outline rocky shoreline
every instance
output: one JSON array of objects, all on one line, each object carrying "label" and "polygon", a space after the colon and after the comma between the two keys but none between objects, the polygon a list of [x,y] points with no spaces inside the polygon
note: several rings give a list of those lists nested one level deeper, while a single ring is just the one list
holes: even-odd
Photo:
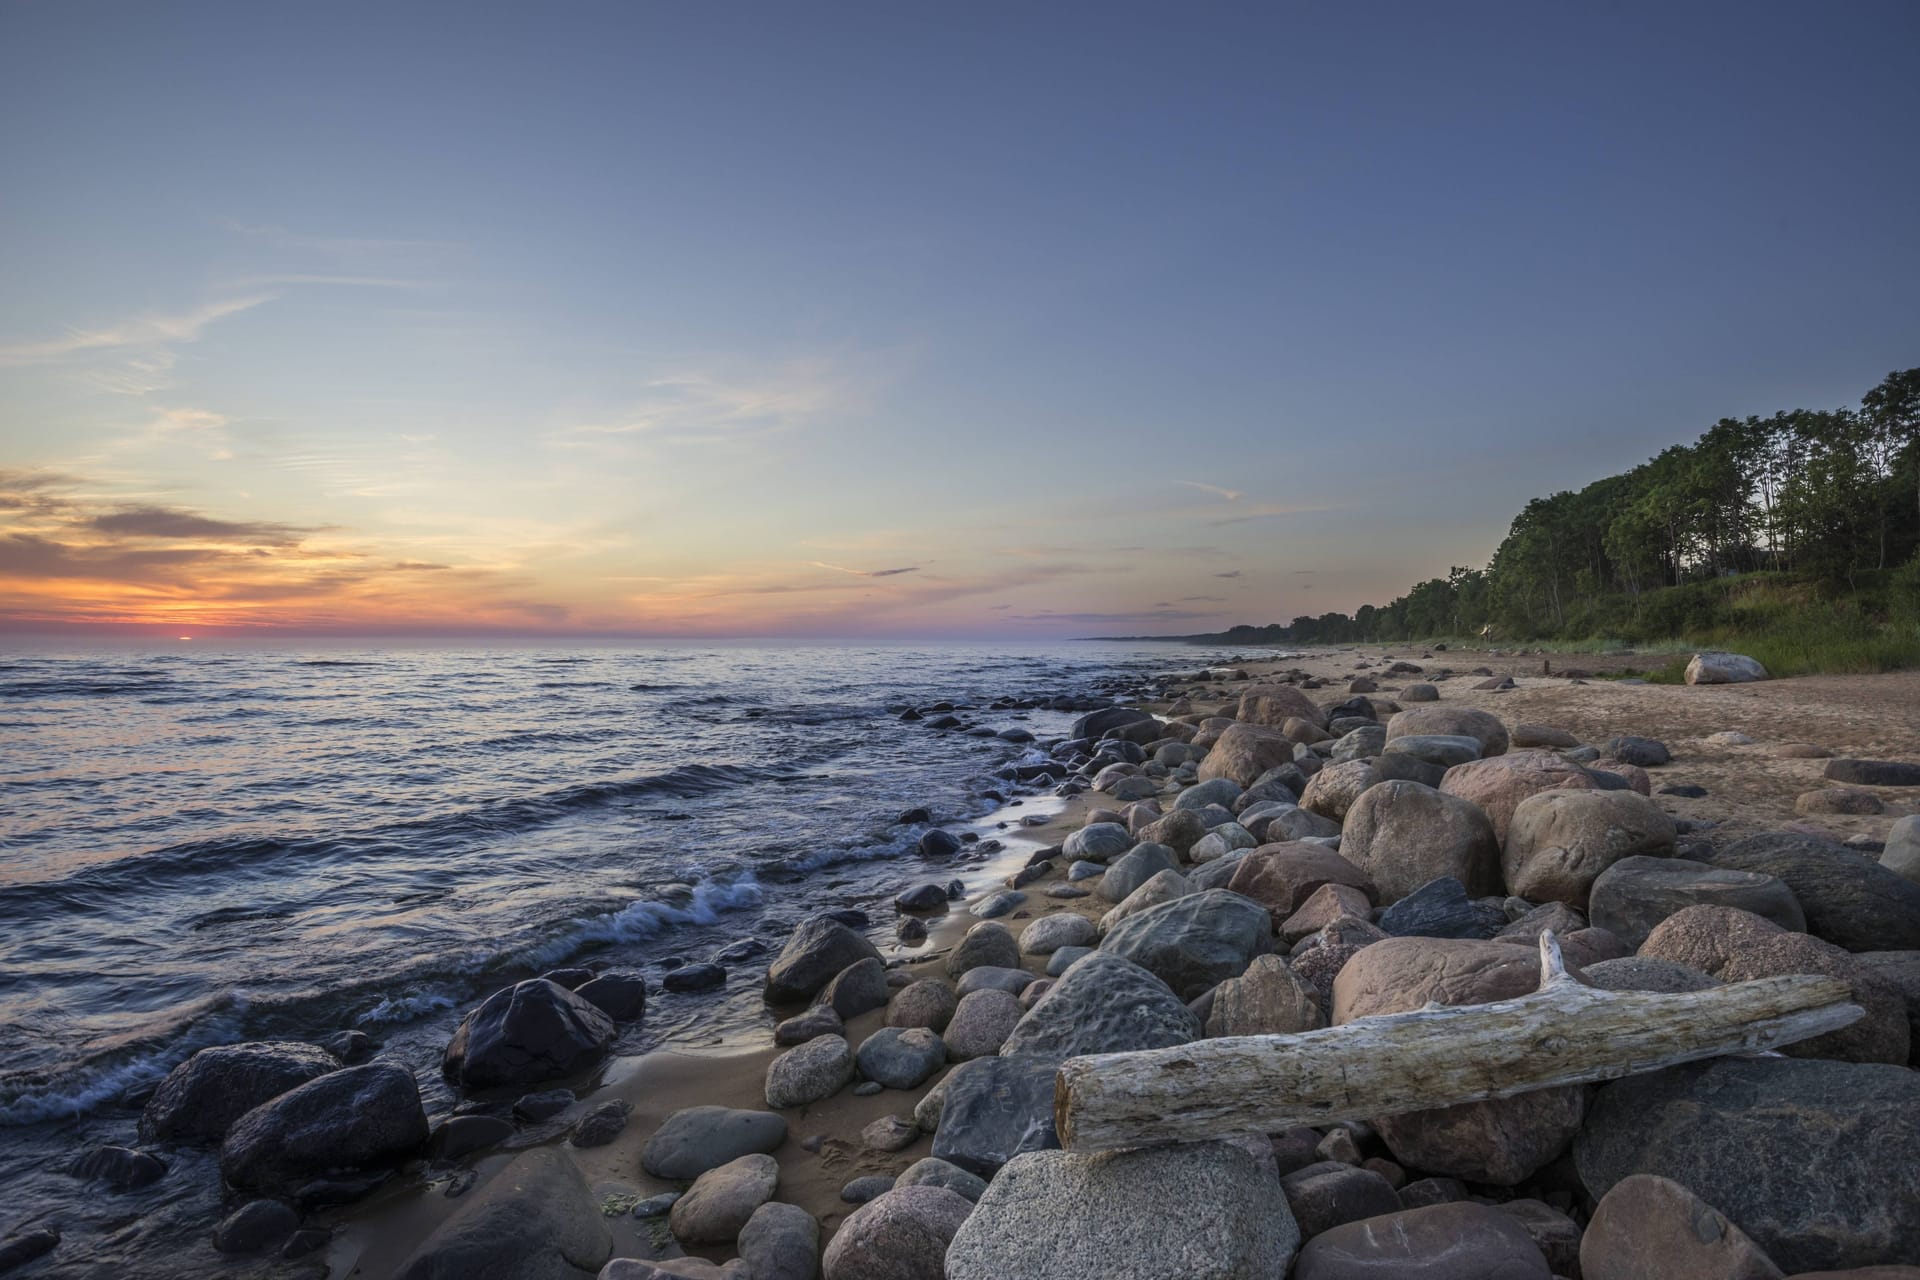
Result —
[{"label": "rocky shoreline", "polygon": [[[1920,1276],[1920,818],[1898,816],[1878,839],[1845,826],[1910,812],[1920,769],[1898,760],[1824,759],[1822,743],[1755,741],[1729,723],[1721,749],[1783,759],[1825,775],[1775,824],[1687,817],[1687,754],[1624,723],[1600,740],[1499,714],[1507,677],[1442,671],[1458,655],[1345,653],[1181,676],[1147,704],[1094,709],[1007,783],[1061,794],[1065,810],[1010,822],[985,893],[940,869],[982,845],[930,824],[921,845],[930,876],[903,889],[886,952],[857,911],[809,918],[766,968],[772,1045],[603,1063],[621,1023],[645,1016],[646,985],[622,973],[558,970],[498,992],[468,1014],[446,1049],[442,1073],[469,1101],[430,1127],[411,1073],[350,1032],[322,1045],[224,1045],[182,1063],[145,1104],[138,1147],[86,1153],[108,1187],[152,1178],[168,1143],[214,1143],[234,1210],[217,1228],[223,1247],[295,1259],[279,1269],[344,1275],[915,1280],[1021,1277],[1611,1277]],[[1550,929],[1580,982],[1610,991],[1692,992],[1784,973],[1838,978],[1864,1016],[1772,1055],[1733,1057],[1456,1105],[1136,1150],[1060,1151],[1054,1081],[1063,1060],[1234,1036],[1290,1036],[1423,1008],[1473,1006],[1526,995],[1541,981],[1535,943]],[[33,1275],[58,1264],[57,1240],[21,1234],[0,1247],[0,1260]],[[901,717],[966,733],[965,709],[925,707]],[[691,963],[667,979],[691,991],[717,974]]]}]

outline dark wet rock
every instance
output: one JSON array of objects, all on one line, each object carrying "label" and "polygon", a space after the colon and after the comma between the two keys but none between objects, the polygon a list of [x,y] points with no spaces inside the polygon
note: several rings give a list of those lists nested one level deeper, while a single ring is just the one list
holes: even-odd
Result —
[{"label": "dark wet rock", "polygon": [[107,1145],[94,1147],[79,1157],[69,1168],[71,1175],[84,1181],[99,1181],[116,1191],[133,1189],[153,1183],[165,1174],[167,1167],[160,1159],[146,1152],[124,1147]]},{"label": "dark wet rock", "polygon": [[569,1137],[571,1144],[577,1148],[590,1148],[608,1145],[624,1131],[629,1119],[629,1107],[618,1101],[608,1101],[596,1106],[574,1125]]},{"label": "dark wet rock", "polygon": [[341,1068],[337,1058],[314,1045],[295,1042],[253,1042],[204,1048],[173,1069],[146,1103],[138,1126],[142,1141],[218,1141],[245,1112],[298,1085]]},{"label": "dark wet rock", "polygon": [[1837,844],[1811,836],[1782,832],[1748,837],[1717,851],[1711,859],[1715,866],[1773,876],[1784,882],[1802,909],[1810,933],[1852,951],[1920,949],[1920,886],[1862,855]]},{"label": "dark wet rock", "polygon": [[895,899],[896,908],[903,911],[931,911],[943,908],[949,900],[945,887],[939,884],[925,883],[900,893]]},{"label": "dark wet rock", "polygon": [[280,1201],[268,1199],[256,1199],[243,1204],[219,1223],[213,1232],[213,1245],[218,1252],[229,1254],[249,1254],[261,1252],[279,1245],[298,1227],[298,1215],[292,1207]]},{"label": "dark wet rock", "polygon": [[290,1261],[307,1256],[326,1247],[333,1235],[326,1227],[312,1227],[295,1230],[283,1243],[278,1253],[279,1258]]},{"label": "dark wet rock", "polygon": [[581,966],[572,966],[554,969],[538,975],[542,979],[553,982],[570,990],[576,990],[596,975],[592,969]]},{"label": "dark wet rock", "polygon": [[1025,1056],[1000,1056],[970,1060],[957,1066],[940,1084],[941,1101],[932,1150],[933,1156],[983,1178],[989,1178],[1013,1156],[1022,1152],[1059,1147],[1053,1116],[1053,1082],[1056,1059]]},{"label": "dark wet rock", "polygon": [[1181,999],[1191,999],[1221,982],[1244,972],[1254,957],[1270,951],[1272,920],[1266,907],[1236,892],[1212,890],[1182,897],[1131,915],[1114,927],[1101,944],[1101,951],[1131,961],[1163,980]]},{"label": "dark wet rock", "polygon": [[915,807],[902,812],[895,820],[896,825],[907,825],[926,824],[932,822],[932,816],[929,809],[925,807]]},{"label": "dark wet rock", "polygon": [[852,964],[835,976],[814,998],[816,1005],[831,1008],[844,1021],[886,1005],[890,994],[887,985],[885,967],[877,957],[867,957]]},{"label": "dark wet rock", "polygon": [[1915,763],[1842,758],[1829,761],[1823,775],[1830,780],[1855,786],[1908,787],[1920,786],[1920,764]]},{"label": "dark wet rock", "polygon": [[1691,905],[1717,905],[1743,909],[1793,931],[1804,931],[1807,925],[1801,907],[1784,882],[1773,876],[1721,867],[1677,857],[1631,856],[1614,863],[1594,881],[1589,900],[1593,922],[1617,935],[1627,946],[1637,949],[1658,923]]},{"label": "dark wet rock", "polygon": [[1090,954],[1066,971],[1016,1025],[1002,1047],[1003,1056],[1028,1055],[1055,1062],[1070,1056],[1163,1047],[1187,1043],[1200,1036],[1200,1024],[1192,1012],[1164,981],[1132,961],[1103,949]]},{"label": "dark wet rock", "polygon": [[51,1253],[60,1244],[62,1237],[58,1231],[45,1228],[24,1231],[0,1240],[0,1272],[6,1272]]},{"label": "dark wet rock", "polygon": [[671,992],[692,992],[710,990],[724,985],[727,973],[721,966],[711,963],[696,963],[687,965],[666,974],[662,983],[664,989]]},{"label": "dark wet rock", "polygon": [[509,1121],[495,1116],[470,1114],[450,1117],[434,1128],[427,1144],[427,1155],[433,1159],[451,1160],[498,1144],[513,1136],[515,1129]]},{"label": "dark wet rock", "polygon": [[769,1002],[787,1003],[807,1000],[849,966],[863,959],[881,959],[878,949],[866,938],[844,923],[829,916],[814,916],[799,926],[769,970],[764,991]]},{"label": "dark wet rock", "polygon": [[[945,1280],[1162,1280],[1282,1280],[1301,1237],[1270,1165],[1236,1142],[1203,1142],[1087,1155],[1049,1151],[1024,1154],[1002,1169],[952,1242],[946,1258]],[[1168,1212],[1167,1205],[1194,1206],[1188,1213]]]},{"label": "dark wet rock", "polygon": [[348,1029],[333,1033],[322,1038],[317,1042],[318,1046],[338,1059],[343,1064],[356,1064],[370,1057],[378,1047],[372,1038],[363,1031]]},{"label": "dark wet rock", "polygon": [[777,1024],[774,1033],[775,1044],[783,1046],[792,1046],[802,1044],[818,1036],[844,1034],[844,1020],[830,1006],[817,1005]]},{"label": "dark wet rock", "polygon": [[595,976],[575,989],[575,994],[617,1022],[628,1023],[639,1021],[645,1013],[646,981],[640,974],[625,972],[609,972]]},{"label": "dark wet rock", "polygon": [[419,1153],[429,1134],[414,1076],[394,1063],[377,1063],[340,1070],[311,1080],[249,1111],[229,1129],[220,1153],[221,1174],[232,1187],[274,1195],[292,1194],[311,1181],[340,1173],[389,1168]]},{"label": "dark wet rock", "polygon": [[551,1118],[563,1112],[577,1100],[576,1095],[570,1090],[562,1088],[523,1095],[513,1104],[513,1114],[523,1120],[535,1123]]},{"label": "dark wet rock", "polygon": [[1427,883],[1383,911],[1378,920],[1379,928],[1391,935],[1462,939],[1491,939],[1508,924],[1501,907],[1469,896],[1465,886],[1456,878],[1447,875]]},{"label": "dark wet rock", "polygon": [[597,1007],[579,995],[544,979],[532,979],[495,993],[464,1019],[447,1045],[441,1071],[449,1082],[469,1089],[534,1084],[583,1071],[598,1064],[619,1034],[612,1021]]},{"label": "dark wet rock", "polygon": [[907,1028],[883,1027],[862,1041],[856,1056],[856,1062],[861,1076],[889,1088],[902,1090],[915,1088],[946,1064],[946,1049],[941,1037],[927,1028]]},{"label": "dark wet rock", "polygon": [[1393,1186],[1381,1174],[1342,1163],[1320,1162],[1281,1177],[1281,1185],[1303,1239],[1309,1240],[1334,1227],[1350,1222],[1395,1213],[1403,1207]]},{"label": "dark wet rock", "polygon": [[1551,1280],[1552,1272],[1545,1257],[1526,1230],[1510,1216],[1493,1207],[1471,1202],[1441,1203],[1340,1225],[1310,1240],[1301,1251],[1293,1273],[1296,1280],[1367,1280],[1389,1276],[1405,1280]]},{"label": "dark wet rock", "polygon": [[[1754,1239],[1788,1273],[1865,1266],[1892,1258],[1920,1258],[1920,1151],[1920,1075],[1901,1066],[1771,1057],[1721,1059],[1618,1080],[1600,1088],[1574,1150],[1579,1175],[1591,1195],[1602,1199],[1631,1174],[1653,1174],[1679,1183]],[[1757,1165],[1755,1153],[1778,1154]]]},{"label": "dark wet rock", "polygon": [[647,1142],[641,1154],[641,1167],[648,1173],[663,1179],[678,1181],[690,1180],[743,1155],[772,1153],[785,1141],[789,1129],[785,1118],[773,1112],[698,1105],[675,1112],[664,1121]]},{"label": "dark wet rock", "polygon": [[1070,739],[1096,740],[1112,729],[1153,721],[1154,717],[1147,712],[1121,707],[1109,707],[1084,715],[1075,721],[1068,735]]},{"label": "dark wet rock", "polygon": [[612,1236],[586,1181],[572,1161],[555,1148],[536,1147],[519,1154],[509,1166],[465,1198],[453,1215],[440,1224],[397,1270],[399,1280],[590,1280],[612,1252]]},{"label": "dark wet rock", "polygon": [[1664,743],[1649,738],[1626,735],[1610,738],[1605,745],[1605,754],[1614,760],[1644,768],[1663,766],[1671,761],[1671,753]]}]

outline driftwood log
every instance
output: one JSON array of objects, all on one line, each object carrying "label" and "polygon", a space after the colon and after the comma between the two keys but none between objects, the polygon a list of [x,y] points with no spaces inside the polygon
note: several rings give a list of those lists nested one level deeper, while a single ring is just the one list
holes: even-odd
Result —
[{"label": "driftwood log", "polygon": [[1863,1016],[1845,981],[1814,975],[1775,976],[1681,994],[1614,992],[1588,987],[1567,973],[1553,933],[1540,934],[1542,981],[1536,992],[1510,1000],[1377,1016],[1302,1034],[1216,1038],[1175,1047],[1067,1059],[1056,1075],[1055,1120],[1063,1147],[1084,1151],[1277,1131],[1296,1124],[1317,1126],[1504,1097],[1561,1085],[1610,1079],[1719,1055],[1761,1052],[1843,1027]]}]

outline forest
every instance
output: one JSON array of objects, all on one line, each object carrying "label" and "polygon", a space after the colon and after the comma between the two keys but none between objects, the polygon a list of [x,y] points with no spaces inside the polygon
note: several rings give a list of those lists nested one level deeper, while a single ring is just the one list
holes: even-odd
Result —
[{"label": "forest", "polygon": [[1920,368],[1892,372],[1854,407],[1721,419],[1690,445],[1676,445],[1623,474],[1528,502],[1485,568],[1461,567],[1413,586],[1388,604],[1259,627],[1242,626],[1206,639],[1233,643],[1326,643],[1477,637],[1504,643],[1711,644],[1772,653],[1780,675],[1805,670],[1868,670],[1920,664]]}]

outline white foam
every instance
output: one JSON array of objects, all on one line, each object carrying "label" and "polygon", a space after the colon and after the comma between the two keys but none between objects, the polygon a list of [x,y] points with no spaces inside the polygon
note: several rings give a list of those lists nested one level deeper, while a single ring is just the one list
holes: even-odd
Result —
[{"label": "white foam", "polygon": [[633,902],[617,911],[583,920],[550,941],[520,953],[519,958],[535,966],[551,966],[594,943],[630,943],[644,940],[670,926],[681,924],[711,924],[717,922],[723,912],[761,904],[765,892],[751,874],[729,882],[707,881],[698,885],[683,905],[647,899]]},{"label": "white foam", "polygon": [[244,994],[236,992],[214,999],[206,1008],[218,1009],[214,1016],[197,1019],[178,1037],[117,1062],[102,1059],[86,1064],[60,1080],[22,1090],[0,1101],[0,1127],[21,1126],[82,1115],[117,1098],[135,1086],[158,1080],[200,1048],[239,1041],[243,1036],[243,1022],[250,1002]]}]

